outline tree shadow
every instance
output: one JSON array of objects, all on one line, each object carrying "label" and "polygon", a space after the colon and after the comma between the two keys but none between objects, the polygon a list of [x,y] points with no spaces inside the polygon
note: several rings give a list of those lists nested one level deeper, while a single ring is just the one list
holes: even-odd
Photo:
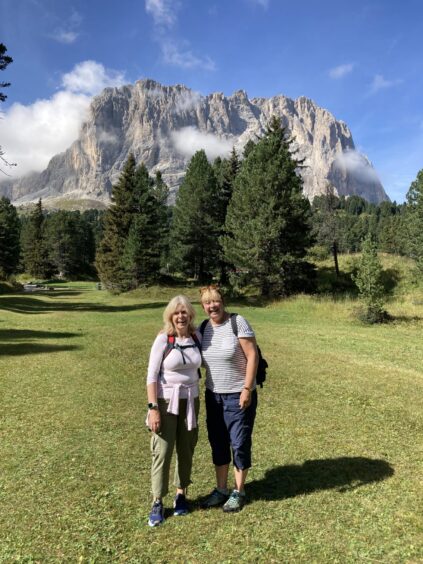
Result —
[{"label": "tree shadow", "polygon": [[331,295],[335,298],[345,297],[343,296],[356,297],[358,294],[358,289],[351,277],[351,272],[340,271],[339,275],[337,276],[333,267],[328,267],[322,266],[317,269],[316,284],[316,293],[319,295]]},{"label": "tree shadow", "polygon": [[83,335],[81,333],[59,332],[40,331],[36,330],[16,329],[0,329],[0,341],[7,341],[26,340],[41,339],[52,338],[56,339],[65,338],[70,338]]},{"label": "tree shadow", "polygon": [[381,282],[387,295],[392,295],[401,278],[401,275],[398,269],[393,268],[389,268],[382,271],[381,276]]},{"label": "tree shadow", "polygon": [[9,344],[0,344],[0,354],[2,357],[7,356],[21,356],[45,353],[80,350],[83,347],[74,345],[55,345],[32,343]]},{"label": "tree shadow", "polygon": [[318,491],[330,489],[335,489],[340,493],[347,492],[370,483],[381,481],[390,477],[394,474],[394,469],[387,461],[362,457],[341,457],[333,459],[307,460],[301,465],[289,465],[276,467],[268,470],[262,479],[253,481],[247,484],[248,496],[250,500],[270,500],[285,499]]},{"label": "tree shadow", "polygon": [[[27,296],[17,295],[10,295],[8,296],[0,296],[0,308],[9,311],[17,313],[34,314],[48,313],[53,311],[100,312],[109,313],[135,311],[138,310],[164,308],[168,302],[155,302],[144,304],[140,304],[113,306],[89,302],[83,303],[67,302],[52,300],[48,301]],[[49,298],[53,296],[49,295]]]},{"label": "tree shadow", "polygon": [[81,336],[82,333],[58,332],[40,331],[13,329],[0,329],[0,356],[21,356],[35,354],[77,350],[83,347],[75,345],[59,345],[30,342],[41,339],[65,339]]}]

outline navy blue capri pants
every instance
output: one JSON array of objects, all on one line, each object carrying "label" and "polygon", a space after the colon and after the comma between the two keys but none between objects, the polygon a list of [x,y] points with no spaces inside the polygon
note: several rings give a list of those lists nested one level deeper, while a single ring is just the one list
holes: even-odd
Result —
[{"label": "navy blue capri pants", "polygon": [[213,463],[217,466],[228,465],[231,461],[231,449],[232,453],[234,466],[239,470],[245,470],[251,467],[251,457],[252,435],[257,405],[257,393],[255,389],[252,393],[251,402],[248,408],[242,410],[239,405],[240,392],[236,393],[219,394],[206,389],[205,397],[207,429],[212,452]]}]

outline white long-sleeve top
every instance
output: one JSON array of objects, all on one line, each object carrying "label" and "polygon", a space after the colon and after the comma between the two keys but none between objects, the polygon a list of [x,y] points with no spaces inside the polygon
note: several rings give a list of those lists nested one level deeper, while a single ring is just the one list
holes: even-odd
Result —
[{"label": "white long-sleeve top", "polygon": [[[187,406],[188,429],[196,426],[194,411],[194,398],[199,396],[198,369],[201,365],[201,353],[192,337],[175,339],[175,344],[183,346],[190,345],[196,345],[192,348],[181,349],[173,348],[163,361],[163,356],[167,343],[167,335],[161,332],[153,343],[150,354],[147,377],[147,384],[157,383],[157,397],[169,400],[168,413],[179,414],[179,399],[188,399]],[[198,339],[201,343],[201,335],[196,333]]]}]

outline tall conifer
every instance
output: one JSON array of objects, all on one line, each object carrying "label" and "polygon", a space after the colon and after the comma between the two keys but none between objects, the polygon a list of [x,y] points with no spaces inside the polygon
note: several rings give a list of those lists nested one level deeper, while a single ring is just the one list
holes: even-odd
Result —
[{"label": "tall conifer", "polygon": [[1,196],[0,201],[0,279],[4,279],[12,274],[16,273],[19,261],[20,251],[20,221],[16,209],[7,198]]},{"label": "tall conifer", "polygon": [[48,246],[46,241],[45,228],[45,217],[42,205],[42,201],[40,198],[24,225],[22,232],[22,251],[24,268],[27,273],[37,278],[43,279],[51,276],[51,266],[48,257]]},{"label": "tall conifer", "polygon": [[188,276],[197,278],[201,282],[209,281],[218,269],[218,260],[219,250],[218,237],[220,227],[218,217],[219,204],[216,177],[203,149],[194,154],[188,166],[186,174],[177,195],[173,216],[171,235],[171,255],[174,269]]},{"label": "tall conifer", "polygon": [[131,224],[133,211],[133,201],[136,163],[133,154],[130,154],[126,162],[122,173],[118,181],[112,188],[112,202],[105,215],[103,236],[98,249],[96,259],[96,267],[102,282],[108,290],[123,291],[127,282],[127,273],[123,259],[125,247]]},{"label": "tall conifer", "polygon": [[231,276],[232,283],[239,286],[254,284],[259,286],[263,295],[277,295],[288,294],[303,288],[309,283],[310,267],[304,258],[311,241],[309,219],[311,206],[302,193],[302,180],[297,171],[301,163],[294,158],[290,149],[290,143],[279,119],[273,117],[263,138],[250,148],[248,154],[244,160],[236,177],[233,195],[228,209],[225,229],[227,233],[222,239],[226,259],[236,267]]}]

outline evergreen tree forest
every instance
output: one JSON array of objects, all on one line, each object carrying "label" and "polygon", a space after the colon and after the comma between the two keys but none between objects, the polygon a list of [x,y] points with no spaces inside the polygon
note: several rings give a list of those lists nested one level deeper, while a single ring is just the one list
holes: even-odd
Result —
[{"label": "evergreen tree forest", "polygon": [[310,203],[303,195],[301,178],[298,172],[302,165],[290,150],[290,141],[278,120],[273,120],[260,140],[248,143],[242,156],[233,151],[229,157],[209,162],[204,151],[198,151],[191,159],[173,205],[168,205],[169,191],[159,171],[153,177],[143,164],[137,164],[133,155],[129,156],[119,179],[112,190],[112,202],[107,210],[68,211],[44,209],[41,199],[29,211],[16,208],[4,197],[0,199],[0,278],[4,280],[23,274],[36,280],[61,279],[99,279],[105,288],[117,292],[166,281],[205,283],[216,281],[238,291],[253,287],[265,296],[281,296],[313,289],[314,262],[332,257],[334,272],[338,271],[337,254],[369,252],[370,239],[373,252],[401,255],[414,259],[418,273],[423,272],[423,170],[418,173],[407,194],[407,200],[402,205],[387,201],[375,205],[356,195],[340,198],[331,185]]}]

